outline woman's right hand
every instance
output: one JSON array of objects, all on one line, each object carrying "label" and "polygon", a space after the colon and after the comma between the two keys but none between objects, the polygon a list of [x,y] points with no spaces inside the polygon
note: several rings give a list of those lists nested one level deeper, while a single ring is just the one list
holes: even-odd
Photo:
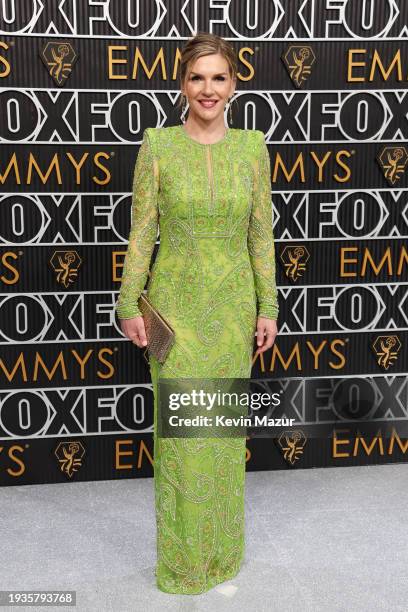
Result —
[{"label": "woman's right hand", "polygon": [[144,320],[142,316],[137,316],[130,319],[120,319],[120,324],[122,331],[126,337],[139,347],[139,348],[143,348],[147,346],[147,341]]}]

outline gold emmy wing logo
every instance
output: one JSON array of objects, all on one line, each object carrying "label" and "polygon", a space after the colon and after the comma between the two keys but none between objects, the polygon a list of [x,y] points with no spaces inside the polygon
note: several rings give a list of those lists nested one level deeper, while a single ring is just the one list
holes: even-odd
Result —
[{"label": "gold emmy wing logo", "polygon": [[72,46],[69,42],[48,42],[40,53],[40,56],[50,75],[58,86],[64,85],[72,70],[73,65],[78,57]]},{"label": "gold emmy wing logo", "polygon": [[72,441],[70,442],[60,442],[55,450],[55,454],[60,464],[61,471],[71,478],[76,471],[82,466],[82,459],[86,451],[80,441]]},{"label": "gold emmy wing logo", "polygon": [[312,64],[316,61],[316,57],[311,47],[307,45],[291,45],[287,51],[281,56],[282,61],[283,61],[291,79],[295,86],[299,88],[302,86],[310,74]]},{"label": "gold emmy wing logo", "polygon": [[306,268],[306,264],[310,257],[310,255],[306,247],[302,245],[286,246],[282,252],[281,251],[280,257],[285,269],[285,273],[288,278],[294,282],[302,275]]},{"label": "gold emmy wing logo", "polygon": [[372,345],[372,347],[377,358],[377,363],[387,371],[392,364],[393,366],[402,345],[399,339],[396,335],[391,335],[387,336],[378,336]]},{"label": "gold emmy wing logo", "polygon": [[407,149],[403,146],[397,146],[393,147],[385,147],[378,156],[377,159],[383,171],[385,177],[391,186],[395,184],[400,178],[400,174],[403,173],[408,159]]},{"label": "gold emmy wing logo", "polygon": [[57,273],[56,278],[57,281],[66,287],[74,282],[76,279],[78,269],[82,262],[82,261],[77,252],[72,250],[68,251],[55,251],[50,261],[50,262],[53,267],[55,272]]},{"label": "gold emmy wing logo", "polygon": [[293,431],[286,431],[282,433],[279,437],[277,441],[280,448],[283,452],[283,456],[286,461],[292,465],[298,460],[303,453],[303,450],[306,443],[306,437],[304,433],[300,430],[295,430]]}]

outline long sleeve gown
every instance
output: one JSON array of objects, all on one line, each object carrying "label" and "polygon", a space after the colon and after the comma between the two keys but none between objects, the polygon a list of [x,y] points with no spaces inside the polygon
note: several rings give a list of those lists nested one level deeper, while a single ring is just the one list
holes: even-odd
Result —
[{"label": "long sleeve gown", "polygon": [[156,583],[159,589],[167,592],[192,594],[201,593],[237,574],[244,557],[244,504],[246,449],[246,438],[162,438],[157,435],[157,378],[250,378],[257,316],[277,319],[278,313],[272,216],[269,154],[262,131],[229,128],[224,138],[213,144],[202,144],[189,136],[182,125],[163,128],[146,128],[136,161],[133,183],[131,228],[116,311],[119,319],[128,319],[141,315],[136,302],[144,289],[159,228],[160,246],[148,281],[147,296],[175,330],[175,342],[162,365],[150,354],[149,359],[154,397],[154,476],[157,541]]}]

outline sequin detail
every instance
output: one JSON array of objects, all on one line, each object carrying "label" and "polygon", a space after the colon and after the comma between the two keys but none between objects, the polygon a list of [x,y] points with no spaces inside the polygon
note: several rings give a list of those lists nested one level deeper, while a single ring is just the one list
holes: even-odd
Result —
[{"label": "sequin detail", "polygon": [[237,574],[244,556],[244,501],[246,454],[246,438],[169,439],[157,437],[157,386],[160,378],[229,378],[250,376],[257,315],[277,319],[278,313],[270,183],[270,160],[263,132],[230,128],[222,141],[211,145],[200,144],[186,135],[181,125],[165,128],[146,128],[136,163],[133,181],[132,220],[119,297],[116,306],[118,318],[131,318],[138,315],[137,301],[145,286],[158,228],[160,232],[160,245],[147,287],[147,296],[174,328],[176,341],[162,366],[150,356],[150,368],[154,394],[154,476],[157,537],[156,582],[161,590],[173,593],[201,593]]}]

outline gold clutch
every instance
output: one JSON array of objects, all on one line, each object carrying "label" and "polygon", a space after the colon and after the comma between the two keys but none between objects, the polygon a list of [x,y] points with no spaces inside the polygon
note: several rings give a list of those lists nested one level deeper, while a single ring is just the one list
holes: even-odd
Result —
[{"label": "gold clutch", "polygon": [[161,315],[144,294],[141,294],[138,303],[139,309],[143,316],[147,340],[147,346],[145,350],[152,354],[162,364],[165,360],[167,355],[175,340],[175,333],[170,325]]}]

